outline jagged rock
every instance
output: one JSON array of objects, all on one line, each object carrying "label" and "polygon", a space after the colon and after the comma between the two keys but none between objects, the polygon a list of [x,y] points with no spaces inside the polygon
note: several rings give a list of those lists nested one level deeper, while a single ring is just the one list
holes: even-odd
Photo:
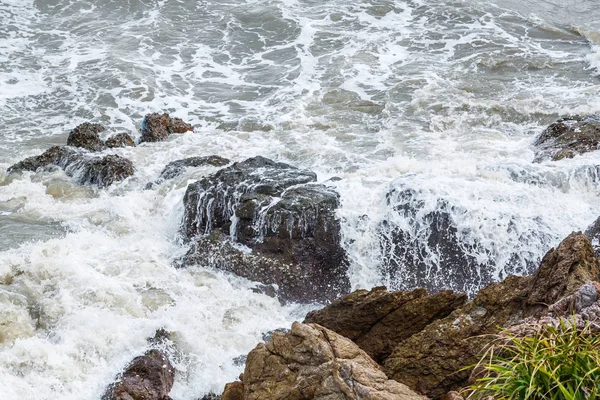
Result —
[{"label": "jagged rock", "polygon": [[568,237],[555,249],[549,250],[535,275],[528,277],[508,277],[503,282],[492,284],[483,289],[469,302],[452,312],[448,317],[435,321],[397,346],[385,362],[385,371],[389,376],[430,397],[437,397],[449,391],[465,385],[470,374],[461,368],[477,363],[484,348],[503,327],[508,328],[522,322],[525,318],[540,315],[548,308],[544,304],[552,304],[561,297],[574,293],[581,285],[600,278],[589,240],[580,233],[573,233]]},{"label": "jagged rock", "polygon": [[[199,263],[227,270],[249,279],[263,283],[277,285],[280,298],[284,300],[303,301],[316,301],[332,299],[349,290],[346,255],[340,244],[340,225],[335,213],[339,201],[337,193],[327,186],[312,184],[317,178],[314,173],[260,157],[255,157],[220,170],[215,174],[189,185],[184,198],[185,213],[182,230],[185,237],[195,243],[184,259],[183,265]],[[246,245],[252,252],[245,251],[238,244]]]},{"label": "jagged rock", "polygon": [[120,133],[110,137],[106,140],[105,145],[110,148],[125,147],[135,147],[135,143],[132,137],[126,133]]},{"label": "jagged rock", "polygon": [[165,180],[172,179],[182,174],[187,167],[198,167],[207,165],[216,166],[214,167],[224,166],[230,163],[228,159],[214,155],[209,156],[199,157],[192,157],[174,161],[166,165],[160,175],[159,180]]},{"label": "jagged rock", "polygon": [[531,289],[528,300],[529,305],[543,304],[547,306],[554,303],[560,299],[573,293],[581,286],[588,282],[600,279],[600,263],[595,257],[592,246],[588,238],[580,232],[574,232],[564,239],[556,249],[551,249],[543,258],[540,266],[534,275]]},{"label": "jagged rock", "polygon": [[168,394],[173,386],[175,370],[168,358],[162,351],[153,349],[148,351],[142,356],[136,357],[126,369],[117,378],[116,382],[110,385],[103,396],[101,400],[170,400]]},{"label": "jagged rock", "polygon": [[[486,251],[476,244],[469,244],[464,241],[452,216],[467,211],[457,209],[445,200],[439,199],[435,207],[428,211],[424,197],[417,191],[400,185],[389,192],[386,197],[392,216],[381,224],[379,233],[383,255],[382,269],[398,289],[407,289],[422,287],[430,291],[436,291],[442,289],[451,289],[474,294],[480,287],[493,281],[493,269],[491,265],[478,259],[477,255]],[[393,221],[402,221],[399,224]]]},{"label": "jagged rock", "polygon": [[79,125],[70,132],[67,141],[67,145],[82,148],[94,152],[104,150],[106,147],[105,143],[100,139],[99,134],[105,130],[105,129],[102,125],[93,123],[84,123]]},{"label": "jagged rock", "polygon": [[590,116],[571,116],[560,119],[546,128],[534,142],[536,148],[536,152],[534,162],[539,162],[549,158],[555,161],[565,158],[572,158],[576,155],[597,150],[600,144],[600,115],[592,115]]},{"label": "jagged rock", "polygon": [[358,290],[335,301],[322,309],[310,312],[305,319],[304,323],[316,323],[334,331],[339,334],[352,340],[373,359],[379,363],[383,362],[400,342],[419,332],[435,320],[445,317],[457,308],[463,305],[467,299],[466,294],[458,294],[451,291],[444,291],[430,295],[423,289],[418,289],[408,292],[388,292],[385,287],[377,287],[370,291],[364,290]]},{"label": "jagged rock", "polygon": [[179,118],[171,117],[167,114],[152,113],[145,116],[141,125],[141,134],[142,132],[141,142],[155,142],[165,140],[170,135],[174,133],[182,133],[193,130],[192,126],[186,123]]},{"label": "jagged rock", "polygon": [[44,167],[51,165],[65,166],[72,163],[75,160],[79,160],[83,158],[77,151],[65,147],[57,146],[53,146],[39,156],[35,156],[29,157],[9,167],[7,172],[12,173],[19,173],[23,171],[32,171],[34,172]]},{"label": "jagged rock", "polygon": [[222,398],[222,396],[217,395],[211,392],[205,395],[200,399],[198,400],[221,400]]},{"label": "jagged rock", "polygon": [[[117,155],[108,155],[101,158],[95,158],[84,161],[82,166],[72,174],[77,176],[77,181],[82,184],[91,184],[96,185],[101,188],[109,186],[116,182],[121,181],[134,174],[134,168],[132,162],[129,160]],[[70,174],[67,168],[66,170],[67,174]]]},{"label": "jagged rock", "polygon": [[67,147],[54,146],[39,156],[30,157],[8,168],[8,173],[27,171],[36,171],[47,166],[54,165],[62,168],[68,176],[74,177],[79,184],[90,184],[95,185],[101,188],[106,187],[114,183],[133,175],[134,171],[133,164],[129,160],[117,155],[108,155],[103,157],[99,157]]},{"label": "jagged rock", "polygon": [[301,400],[305,399],[326,400],[370,399],[375,400],[420,400],[425,399],[400,383],[388,379],[377,364],[364,352],[348,339],[316,324],[302,324],[295,322],[288,334],[275,334],[268,344],[260,344],[248,354],[248,360],[240,382],[227,385],[222,399],[233,400]]},{"label": "jagged rock", "polygon": [[461,369],[477,362],[482,350],[491,339],[486,335],[499,333],[500,327],[514,324],[520,321],[525,315],[523,304],[526,299],[531,280],[531,277],[517,277],[511,276],[501,283],[492,284],[481,290],[474,299],[445,318],[435,321],[397,346],[385,362],[385,371],[391,378],[403,383],[421,393],[434,398],[466,384],[470,373]]}]

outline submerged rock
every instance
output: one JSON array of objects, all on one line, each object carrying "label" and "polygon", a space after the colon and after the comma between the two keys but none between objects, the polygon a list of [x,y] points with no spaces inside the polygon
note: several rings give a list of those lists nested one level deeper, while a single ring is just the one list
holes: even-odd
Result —
[{"label": "submerged rock", "polygon": [[455,208],[445,200],[439,199],[434,207],[427,205],[420,193],[402,186],[387,193],[387,205],[392,211],[389,219],[382,222],[379,232],[383,254],[382,270],[399,287],[403,289],[421,287],[434,291],[444,288],[473,293],[482,286],[493,281],[492,266],[486,262],[481,262],[477,255],[486,251],[476,243],[466,243],[453,218],[454,214],[459,214],[466,211]]},{"label": "submerged rock", "polygon": [[101,400],[170,400],[169,393],[173,385],[175,370],[165,353],[158,350],[154,349],[148,351],[142,356],[136,357],[122,373],[117,378],[116,382],[110,385],[103,396]]},{"label": "submerged rock", "polygon": [[165,140],[170,135],[176,133],[183,133],[189,131],[193,131],[193,127],[179,118],[171,117],[167,114],[152,113],[145,116],[141,125],[141,131],[142,135],[141,142],[155,142]]},{"label": "submerged rock", "polygon": [[588,239],[580,233],[573,233],[556,248],[549,251],[534,276],[522,277],[511,276],[500,283],[494,283],[484,288],[469,302],[454,311],[447,317],[435,321],[416,334],[398,344],[385,362],[385,371],[390,378],[397,380],[430,397],[437,397],[449,391],[466,385],[470,373],[462,368],[476,364],[484,348],[502,328],[507,328],[521,323],[525,318],[540,315],[556,300],[575,293],[581,285],[600,278],[600,270],[595,259]]},{"label": "submerged rock", "polygon": [[312,183],[317,179],[314,173],[261,157],[255,157],[223,169],[212,175],[188,186],[184,199],[185,212],[182,230],[186,238],[195,242],[183,263],[188,264],[202,263],[230,271],[249,279],[277,286],[280,299],[298,301],[317,301],[331,299],[349,290],[346,255],[340,244],[340,223],[334,214],[339,202],[337,193],[328,187]]},{"label": "submerged rock", "polygon": [[125,147],[135,147],[135,143],[132,137],[126,133],[120,133],[110,137],[106,140],[105,145],[110,148]]},{"label": "submerged rock", "polygon": [[36,171],[42,168],[53,165],[62,168],[68,176],[74,177],[78,184],[90,184],[95,185],[101,188],[109,186],[114,183],[133,175],[134,169],[132,162],[118,155],[109,155],[102,157],[95,156],[91,154],[67,147],[54,146],[39,156],[30,157],[8,168],[8,173],[16,173],[24,171]]},{"label": "submerged rock", "polygon": [[592,115],[590,116],[571,116],[560,119],[546,128],[534,142],[535,150],[535,157],[534,162],[539,162],[546,159],[550,159],[554,161],[560,160],[564,158],[572,158],[576,155],[597,150],[600,145],[600,115]]},{"label": "submerged rock", "polygon": [[104,150],[106,147],[105,143],[100,139],[99,134],[106,130],[102,125],[93,123],[84,123],[79,125],[70,132],[67,141],[67,145],[70,146],[81,148],[94,152]]},{"label": "submerged rock", "polygon": [[322,309],[310,312],[306,317],[304,323],[316,323],[334,331],[339,334],[352,340],[373,359],[381,364],[399,343],[424,329],[428,325],[434,321],[445,317],[466,302],[468,296],[450,291],[444,291],[430,295],[423,289],[418,289],[408,292],[388,292],[385,287],[377,287],[370,291],[364,290],[358,290],[337,300]]},{"label": "submerged rock", "polygon": [[214,167],[224,166],[230,163],[228,159],[214,155],[209,156],[199,157],[191,157],[174,161],[166,165],[160,175],[159,180],[167,180],[172,179],[182,174],[186,168],[193,167],[198,167],[207,165],[216,166]]},{"label": "submerged rock", "polygon": [[338,400],[356,399],[391,400],[420,400],[425,399],[404,385],[388,379],[377,364],[363,351],[348,339],[316,324],[301,324],[295,321],[290,332],[286,334],[275,334],[268,344],[260,344],[248,354],[248,360],[240,382],[235,382],[226,386],[222,399],[233,400],[300,400],[305,399]]}]

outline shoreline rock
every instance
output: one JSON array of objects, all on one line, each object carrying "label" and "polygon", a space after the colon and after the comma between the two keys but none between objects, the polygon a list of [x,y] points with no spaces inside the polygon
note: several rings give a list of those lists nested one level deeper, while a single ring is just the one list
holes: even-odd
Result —
[{"label": "shoreline rock", "polygon": [[170,117],[170,115],[166,113],[161,114],[157,113],[152,113],[146,115],[142,121],[141,126],[141,132],[142,136],[140,142],[155,142],[162,141],[172,134],[184,133],[188,131],[193,131],[193,127],[189,124],[185,123],[182,119],[175,117]]},{"label": "shoreline rock", "polygon": [[350,287],[347,272],[348,263],[345,252],[340,243],[340,223],[335,213],[339,203],[339,196],[333,189],[324,185],[315,184],[316,174],[261,157],[255,157],[222,169],[216,173],[188,186],[184,199],[185,211],[182,232],[185,239],[191,242],[190,250],[181,262],[181,266],[197,264],[219,268],[267,285],[272,285],[280,299],[284,301],[326,301],[348,292]]},{"label": "shoreline rock", "polygon": [[600,115],[590,115],[588,116],[570,116],[562,118],[547,127],[535,140],[533,144],[535,148],[535,157],[534,162],[540,162],[544,160],[549,159],[556,161],[566,158],[572,158],[577,155],[600,149]]}]

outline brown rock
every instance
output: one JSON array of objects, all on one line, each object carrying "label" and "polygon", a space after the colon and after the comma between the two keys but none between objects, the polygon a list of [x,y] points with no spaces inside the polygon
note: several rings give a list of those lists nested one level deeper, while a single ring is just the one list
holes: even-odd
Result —
[{"label": "brown rock", "polygon": [[[555,249],[550,250],[543,259],[538,271],[531,277],[508,277],[503,282],[490,285],[480,291],[473,300],[453,312],[447,317],[434,322],[398,345],[385,362],[385,371],[391,378],[406,384],[413,389],[432,397],[436,397],[467,384],[469,372],[461,369],[477,362],[484,348],[502,329],[520,324],[525,318],[540,315],[559,299],[574,293],[585,284],[598,279],[600,269],[588,239],[580,233],[572,233]],[[584,291],[566,301],[567,305],[557,302],[556,309],[563,309],[570,304],[589,304],[594,294],[594,288]],[[592,305],[585,310],[591,315],[596,312]]]},{"label": "brown rock", "polygon": [[383,362],[396,346],[400,342],[419,332],[433,321],[445,317],[457,308],[463,305],[467,299],[466,294],[457,294],[451,291],[444,291],[428,296],[424,289],[418,289],[408,292],[388,292],[385,287],[377,287],[370,291],[358,290],[335,301],[321,310],[314,311],[308,314],[304,323],[317,323],[335,332],[352,340],[371,357],[379,363]]},{"label": "brown rock", "polygon": [[86,149],[93,152],[102,150],[106,148],[104,143],[98,135],[106,129],[101,125],[93,123],[83,123],[72,130],[69,134],[67,141],[67,145]]},{"label": "brown rock", "polygon": [[239,381],[226,384],[224,391],[221,397],[221,400],[243,400],[244,390],[244,385]]},{"label": "brown rock", "polygon": [[439,400],[464,400],[464,397],[457,392],[455,391],[451,391],[441,396]]},{"label": "brown rock", "polygon": [[142,121],[141,128],[142,137],[140,142],[155,142],[165,140],[170,135],[174,133],[182,133],[193,130],[192,126],[184,122],[179,118],[172,118],[167,114],[152,113],[145,116],[144,120]]},{"label": "brown rock", "polygon": [[445,318],[435,321],[397,346],[385,362],[385,370],[389,377],[403,383],[416,390],[430,397],[437,397],[449,391],[465,385],[469,377],[469,372],[460,370],[477,362],[481,352],[490,339],[489,335],[499,333],[500,327],[514,324],[520,321],[524,315],[523,305],[529,289],[531,277],[509,277],[503,282],[490,285],[480,291],[474,299]]},{"label": "brown rock", "polygon": [[573,158],[575,155],[597,150],[600,146],[600,115],[592,115],[588,116],[572,116],[560,119],[546,128],[534,143],[536,150],[535,163],[550,158],[554,161],[560,160],[564,158]]},{"label": "brown rock", "polygon": [[[275,334],[268,344],[260,344],[249,353],[245,371],[241,382],[228,387],[224,394],[231,395],[230,400],[302,400],[306,399],[327,400],[369,399],[376,400],[411,400],[424,399],[404,385],[388,379],[375,362],[371,359],[350,340],[316,324],[302,324],[295,322],[288,334]],[[243,386],[242,398],[238,396]]]},{"label": "brown rock", "polygon": [[126,133],[120,133],[115,135],[114,135],[107,139],[105,143],[107,147],[111,148],[122,147],[135,147],[135,143],[132,137]]},{"label": "brown rock", "polygon": [[600,279],[600,264],[596,258],[590,240],[580,232],[573,232],[555,249],[551,249],[543,258],[540,266],[533,277],[532,285],[527,304],[534,305],[542,305],[546,306],[554,303],[560,299],[573,293],[581,286],[588,282]]},{"label": "brown rock", "polygon": [[117,379],[117,381],[108,387],[101,400],[170,400],[168,394],[173,385],[175,371],[167,356],[162,351],[156,350],[150,350],[142,356],[136,357]]}]

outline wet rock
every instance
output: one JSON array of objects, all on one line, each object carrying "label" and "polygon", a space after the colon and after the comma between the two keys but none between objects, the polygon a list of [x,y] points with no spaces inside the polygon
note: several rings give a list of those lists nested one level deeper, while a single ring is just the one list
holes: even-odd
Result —
[{"label": "wet rock", "polygon": [[577,292],[577,289],[593,280],[598,280],[598,263],[594,258],[589,240],[580,233],[574,233],[569,236],[555,249],[550,250],[544,258],[538,270],[533,276],[523,277],[508,276],[503,282],[491,284],[483,289],[469,302],[454,311],[447,317],[435,321],[416,334],[398,344],[385,362],[385,370],[388,376],[406,384],[415,390],[434,398],[468,384],[469,372],[461,369],[477,362],[485,346],[499,333],[501,328],[508,328],[519,324],[526,318],[541,315],[548,310],[547,306],[559,299]]},{"label": "wet rock", "polygon": [[190,251],[184,259],[183,265],[199,263],[233,272],[243,277],[269,285],[276,285],[280,299],[298,301],[318,301],[332,299],[349,290],[346,255],[340,244],[340,224],[334,213],[339,203],[338,194],[327,186],[313,184],[317,177],[314,173],[261,157],[255,157],[223,169],[211,176],[189,185],[184,198],[185,213],[182,230],[186,238],[194,242]]},{"label": "wet rock", "polygon": [[30,157],[8,168],[8,173],[15,173],[25,171],[35,171],[53,165],[62,168],[68,176],[74,177],[79,184],[88,184],[95,185],[101,188],[106,187],[114,183],[133,175],[134,171],[133,164],[129,160],[117,155],[109,155],[102,157],[96,156],[67,147],[54,146],[39,156]]},{"label": "wet rock", "polygon": [[316,323],[334,331],[339,334],[352,340],[373,359],[378,363],[382,363],[399,343],[424,329],[428,325],[438,319],[444,318],[467,301],[466,294],[458,294],[451,291],[444,291],[430,295],[423,289],[418,289],[408,292],[388,292],[385,287],[377,287],[370,291],[364,290],[358,290],[337,300],[320,310],[310,312],[305,319],[304,323]]},{"label": "wet rock", "polygon": [[597,150],[600,144],[600,115],[592,115],[590,116],[571,116],[560,119],[546,128],[534,142],[535,150],[535,157],[534,162],[539,162],[546,159],[550,159],[554,161],[560,160],[566,158],[572,158],[576,155]]},{"label": "wet rock", "polygon": [[68,175],[76,176],[79,183],[84,184],[90,184],[95,185],[101,188],[109,186],[116,182],[121,181],[134,174],[134,168],[132,162],[129,160],[117,155],[108,155],[101,158],[96,158],[85,160],[79,168],[74,168],[74,171],[70,173],[68,169],[65,169]]},{"label": "wet rock", "polygon": [[69,134],[67,141],[67,145],[82,148],[94,152],[104,150],[106,147],[105,143],[100,139],[99,134],[105,130],[105,129],[102,125],[93,123],[83,123],[72,130]]},{"label": "wet rock", "polygon": [[528,305],[541,305],[545,307],[573,293],[587,282],[600,280],[600,263],[596,258],[590,240],[580,232],[574,232],[564,239],[556,249],[551,249],[543,258],[540,266],[534,275],[528,301]]},{"label": "wet rock", "polygon": [[594,248],[594,253],[597,258],[600,257],[600,218],[599,218],[587,228],[584,233],[590,240],[592,244],[593,250]]},{"label": "wet rock", "polygon": [[223,394],[223,399],[234,400],[274,400],[329,399],[418,400],[424,399],[404,385],[388,379],[377,364],[364,352],[348,339],[316,324],[302,324],[295,322],[288,334],[275,334],[269,343],[259,345],[249,353],[246,367],[240,382],[227,385]]},{"label": "wet rock", "polygon": [[142,356],[136,357],[124,371],[117,378],[116,382],[109,386],[101,400],[170,400],[168,394],[173,386],[175,370],[168,358],[162,351],[156,350],[150,350]]},{"label": "wet rock", "polygon": [[194,131],[191,125],[186,123],[179,118],[171,117],[167,114],[152,113],[145,116],[141,125],[141,134],[142,132],[141,142],[155,142],[165,140],[170,135],[176,133],[183,133],[189,131]]},{"label": "wet rock", "polygon": [[218,400],[222,399],[222,397],[211,392],[205,395],[200,399],[198,400]]},{"label": "wet rock", "polygon": [[126,133],[120,133],[110,137],[106,140],[105,145],[110,148],[127,147],[135,147],[135,143],[132,137]]},{"label": "wet rock", "polygon": [[12,173],[19,173],[25,171],[32,171],[34,172],[42,168],[52,165],[66,166],[75,161],[81,160],[83,157],[75,150],[59,146],[53,146],[42,154],[38,156],[29,157],[9,167],[7,172]]},{"label": "wet rock", "polygon": [[398,288],[405,289],[422,287],[432,292],[443,288],[466,292],[473,294],[482,286],[493,281],[492,266],[485,262],[479,261],[477,255],[486,251],[480,245],[465,242],[452,216],[466,211],[455,208],[445,200],[439,199],[434,207],[429,206],[419,192],[401,186],[390,191],[387,195],[388,206],[392,211],[391,219],[383,222],[380,227],[380,234],[383,257],[382,269],[391,279]]},{"label": "wet rock", "polygon": [[160,175],[159,180],[167,180],[172,179],[182,174],[186,168],[193,167],[198,167],[208,165],[217,167],[226,165],[230,163],[228,159],[214,155],[209,156],[199,157],[192,157],[174,161],[166,165]]}]

